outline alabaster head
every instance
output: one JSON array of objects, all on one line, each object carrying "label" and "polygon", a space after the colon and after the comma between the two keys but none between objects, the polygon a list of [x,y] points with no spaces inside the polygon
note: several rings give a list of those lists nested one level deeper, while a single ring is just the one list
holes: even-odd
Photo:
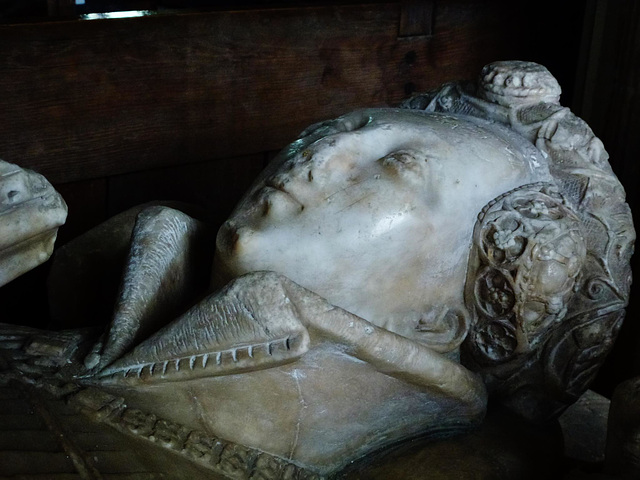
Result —
[{"label": "alabaster head", "polygon": [[463,364],[482,375],[490,390],[525,417],[541,420],[557,415],[586,389],[616,337],[628,298],[630,280],[629,261],[635,236],[623,189],[609,167],[603,146],[584,122],[559,105],[560,86],[546,68],[529,62],[499,62],[484,67],[477,85],[452,84],[404,102],[405,109],[362,110],[309,128],[274,160],[242,200],[218,235],[214,281],[220,284],[243,273],[259,270],[274,270],[374,324],[455,357],[462,341]]},{"label": "alabaster head", "polygon": [[226,275],[225,281],[248,272],[260,270],[276,271],[328,299],[332,303],[395,333],[451,352],[465,337],[469,320],[463,297],[473,227],[479,210],[493,198],[520,185],[551,180],[546,160],[533,145],[504,128],[479,119],[392,109],[361,110],[306,131],[302,138],[280,154],[252,187],[218,234],[216,271]]}]

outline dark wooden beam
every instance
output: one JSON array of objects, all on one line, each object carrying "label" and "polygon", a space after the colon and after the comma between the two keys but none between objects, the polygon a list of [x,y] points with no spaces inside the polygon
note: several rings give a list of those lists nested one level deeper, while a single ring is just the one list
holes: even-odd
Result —
[{"label": "dark wooden beam", "polygon": [[401,3],[401,11],[399,33],[399,37],[418,36],[425,36],[432,35],[433,31],[433,20],[435,0],[406,0]]},{"label": "dark wooden beam", "polygon": [[482,65],[492,60],[524,56],[540,26],[531,16],[516,12],[506,0],[450,0],[439,2],[434,12],[434,35],[398,37],[402,8],[401,2],[340,6],[296,7],[154,16],[119,20],[73,21],[0,26],[0,158],[41,171],[56,184],[169,166],[253,154],[282,148],[309,124],[364,106],[393,106],[410,93],[434,87],[447,80],[475,77]]}]

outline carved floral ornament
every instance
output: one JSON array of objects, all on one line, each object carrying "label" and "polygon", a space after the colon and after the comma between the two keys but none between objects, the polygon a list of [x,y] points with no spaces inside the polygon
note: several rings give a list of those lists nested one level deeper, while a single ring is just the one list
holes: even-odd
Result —
[{"label": "carved floral ornament", "polygon": [[522,187],[491,202],[480,215],[474,233],[474,252],[478,258],[476,273],[468,279],[476,320],[470,342],[477,348],[474,356],[478,362],[486,364],[499,363],[534,349],[547,331],[566,317],[568,300],[573,293],[577,277],[583,267],[586,250],[579,219],[570,211],[554,186],[547,184],[535,184]]}]

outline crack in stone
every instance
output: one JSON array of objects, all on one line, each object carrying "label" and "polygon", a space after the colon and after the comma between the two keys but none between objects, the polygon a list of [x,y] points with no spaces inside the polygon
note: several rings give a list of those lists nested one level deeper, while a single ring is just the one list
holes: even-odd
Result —
[{"label": "crack in stone", "polygon": [[302,419],[303,412],[307,408],[307,404],[302,393],[302,390],[299,382],[300,374],[298,370],[294,370],[292,376],[295,380],[297,392],[299,397],[299,402],[301,406],[299,411],[298,418],[296,424],[294,437],[293,442],[289,454],[288,459],[291,460],[293,459],[293,455],[297,446],[299,439],[300,430],[300,426]]}]

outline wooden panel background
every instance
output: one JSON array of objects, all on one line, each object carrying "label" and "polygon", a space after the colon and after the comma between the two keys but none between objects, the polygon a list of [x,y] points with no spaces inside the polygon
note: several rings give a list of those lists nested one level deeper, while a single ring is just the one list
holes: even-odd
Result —
[{"label": "wooden panel background", "polygon": [[394,105],[412,91],[426,89],[447,80],[475,76],[483,63],[500,58],[529,55],[541,25],[507,7],[511,2],[497,1],[477,2],[439,1],[435,9],[433,36],[398,36],[402,5],[398,3],[329,7],[294,8],[156,16],[121,20],[77,21],[0,26],[0,87],[2,91],[0,158],[38,169],[56,184],[170,165],[255,153],[280,148],[308,124],[361,106]]}]

